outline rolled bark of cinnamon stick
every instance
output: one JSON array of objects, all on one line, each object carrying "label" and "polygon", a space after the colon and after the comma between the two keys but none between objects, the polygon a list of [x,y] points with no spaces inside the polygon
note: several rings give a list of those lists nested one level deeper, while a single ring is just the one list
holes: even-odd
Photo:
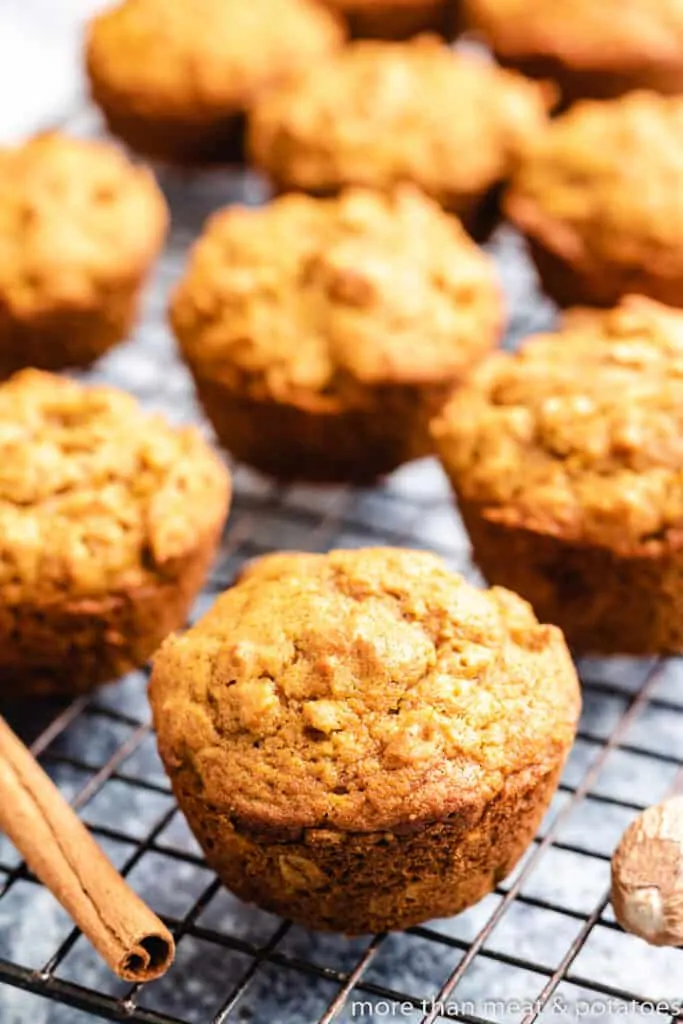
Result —
[{"label": "rolled bark of cinnamon stick", "polygon": [[173,961],[175,950],[173,937],[161,920],[141,901],[116,870],[56,787],[4,720],[0,716],[0,829],[7,834],[35,874],[53,894],[106,962],[119,977],[132,982],[148,982],[164,974]]}]

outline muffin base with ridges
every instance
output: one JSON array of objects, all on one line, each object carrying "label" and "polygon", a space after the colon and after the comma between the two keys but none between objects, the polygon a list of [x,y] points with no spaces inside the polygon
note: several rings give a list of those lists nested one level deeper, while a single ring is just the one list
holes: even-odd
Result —
[{"label": "muffin base with ridges", "polygon": [[515,591],[530,602],[539,618],[562,628],[569,646],[582,653],[640,655],[683,653],[683,534],[667,542],[654,542],[630,553],[621,553],[602,546],[578,543],[532,528],[477,505],[459,496],[459,507],[471,540],[474,559],[489,584],[503,586]]},{"label": "muffin base with ridges", "polygon": [[560,630],[538,622],[527,604],[507,591],[478,592],[428,552],[368,548],[313,555],[279,552],[254,562],[191,630],[164,643],[155,660],[149,693],[160,752],[178,802],[214,870],[237,895],[309,926],[352,934],[392,930],[461,911],[493,890],[526,850],[550,802],[574,738],[580,707],[580,685]]},{"label": "muffin base with ridges", "polygon": [[636,89],[647,89],[667,95],[683,94],[683,61],[679,66],[652,65],[642,68],[608,67],[602,68],[573,66],[558,57],[537,55],[515,56],[493,50],[498,62],[504,67],[517,71],[527,77],[555,82],[559,89],[561,100],[558,110],[565,110],[573,103],[585,98],[612,99]]},{"label": "muffin base with ridges", "polygon": [[16,606],[6,604],[0,607],[0,699],[22,699],[28,696],[71,696],[88,692],[101,683],[112,682],[125,673],[143,665],[170,633],[184,625],[192,603],[203,585],[222,533],[222,521],[213,532],[200,539],[194,549],[166,566],[157,580],[106,595]]},{"label": "muffin base with ridges", "polygon": [[352,935],[401,930],[433,918],[446,917],[461,912],[490,893],[507,876],[529,846],[555,792],[562,765],[553,772],[536,774],[530,769],[508,778],[504,789],[487,804],[464,808],[444,821],[399,832],[346,832],[314,828],[295,838],[253,832],[248,822],[236,828],[226,815],[213,814],[196,795],[196,784],[181,768],[172,778],[173,792],[212,869],[235,895],[308,927]]},{"label": "muffin base with ridges", "polygon": [[[652,252],[647,260],[616,261],[602,258],[587,251],[579,230],[554,218],[535,202],[527,197],[517,197],[513,190],[502,198],[503,211],[514,226],[526,240],[528,250],[539,276],[543,291],[561,307],[580,306],[612,307],[626,295],[642,295],[673,307],[683,307],[683,250]],[[585,254],[579,259],[574,258],[577,252]]]},{"label": "muffin base with ridges", "polygon": [[418,389],[398,386],[376,389],[370,404],[357,408],[335,408],[333,403],[323,400],[309,405],[255,398],[235,390],[217,379],[209,379],[193,373],[198,396],[220,442],[237,460],[278,479],[330,483],[367,483],[389,473],[404,463],[431,453],[433,447],[428,439],[428,423],[452,391],[454,382]]},{"label": "muffin base with ridges", "polygon": [[610,307],[617,304],[626,295],[642,295],[673,307],[683,307],[683,260],[680,276],[658,274],[653,264],[648,266],[636,265],[629,269],[612,265],[596,266],[590,269],[579,267],[564,258],[534,235],[525,234],[523,226],[517,225],[518,229],[525,235],[527,246],[540,280],[543,291],[561,307],[582,306]]},{"label": "muffin base with ridges", "polygon": [[0,299],[0,379],[8,378],[16,371],[29,367],[51,371],[55,371],[70,367],[87,367],[127,337],[137,317],[142,280],[107,295],[101,307],[86,309],[62,309],[20,320],[3,311]]},{"label": "muffin base with ridges", "polygon": [[456,33],[455,9],[457,0],[378,0],[369,2],[362,0],[347,0],[347,6],[339,10],[348,25],[351,38],[371,38],[400,41],[422,33],[431,33],[439,35],[448,40],[453,39]]},{"label": "muffin base with ridges", "polygon": [[93,90],[93,97],[103,113],[109,131],[123,142],[134,152],[161,163],[192,167],[231,165],[243,165],[245,157],[245,115],[241,112],[227,113],[204,120],[189,121],[180,118],[137,115],[129,110],[124,113],[119,111],[112,100],[100,88]]}]

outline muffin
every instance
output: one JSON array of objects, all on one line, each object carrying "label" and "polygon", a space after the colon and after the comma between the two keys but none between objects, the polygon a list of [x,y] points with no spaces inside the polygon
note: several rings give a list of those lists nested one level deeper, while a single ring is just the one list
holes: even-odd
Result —
[{"label": "muffin", "polygon": [[298,71],[328,57],[343,41],[341,22],[314,0],[186,0],[180,3],[167,0],[123,0],[120,4],[96,16],[89,25],[86,44],[86,62],[93,98],[100,107],[111,131],[143,155],[173,163],[188,164],[230,163],[242,159],[245,112],[260,95]]},{"label": "muffin", "polygon": [[173,429],[159,417],[145,413],[131,396],[111,388],[89,387],[35,370],[24,370],[0,387],[0,699],[46,693],[71,694],[85,691],[143,663],[170,631],[179,627],[204,579],[220,535],[229,502],[229,479],[226,471],[195,429]]},{"label": "muffin", "polygon": [[503,320],[501,293],[492,262],[470,240],[457,222],[424,196],[407,187],[388,195],[353,189],[328,200],[299,195],[285,196],[260,209],[232,207],[214,216],[192,254],[188,268],[173,297],[170,317],[183,354],[192,372],[201,401],[221,442],[236,458],[277,477],[327,481],[368,481],[432,450],[427,424],[464,372],[492,348],[500,336]]},{"label": "muffin", "polygon": [[525,601],[504,590],[478,591],[427,552],[377,548],[317,555],[281,554],[258,560],[188,633],[168,639],[155,658],[150,693],[160,752],[178,801],[213,870],[240,897],[310,927],[353,934],[398,929],[459,912],[490,892],[526,850],[550,801],[575,733],[580,703],[578,680],[559,629],[539,624]]},{"label": "muffin", "polygon": [[314,66],[291,83],[256,103],[249,118],[249,146],[254,163],[269,175],[278,190],[299,190],[318,195],[334,194],[347,185],[386,190],[406,181],[420,187],[450,211],[458,214],[474,234],[482,237],[495,219],[496,190],[509,175],[520,148],[543,129],[551,96],[546,88],[491,65],[479,56],[453,52],[436,38],[423,36],[406,43],[362,41],[350,45],[323,63]]},{"label": "muffin", "polygon": [[644,654],[683,652],[683,314],[641,297],[628,297],[612,310],[574,312],[556,333],[532,338],[515,354],[499,354],[482,365],[448,405],[434,427],[435,440],[447,472],[453,482],[478,563],[489,582],[509,586],[531,602],[538,616],[561,626],[569,643],[582,652]]},{"label": "muffin", "polygon": [[26,366],[48,369],[88,365],[126,336],[135,318],[141,286],[164,241],[168,218],[165,203],[149,171],[131,165],[116,149],[99,142],[79,140],[48,132],[14,148],[0,149],[0,376],[5,377]]},{"label": "muffin", "polygon": [[554,121],[524,155],[505,202],[507,214],[527,238],[545,290],[561,305],[583,304],[610,307],[628,292],[639,293],[673,306],[683,306],[683,97],[662,97],[653,93],[637,92],[613,101],[583,101]]},{"label": "muffin", "polygon": [[455,10],[459,0],[324,0],[327,6],[338,12],[347,23],[351,36],[355,38],[367,37],[394,40],[407,39],[419,33],[430,32],[436,33],[448,39],[455,33]]},{"label": "muffin", "polygon": [[559,3],[550,3],[546,0],[462,0],[462,17],[466,25],[482,34],[502,63],[516,68],[529,76],[555,79],[560,87],[566,103],[582,97],[610,98],[637,88],[646,88],[671,94],[683,92],[683,0],[563,0]]}]

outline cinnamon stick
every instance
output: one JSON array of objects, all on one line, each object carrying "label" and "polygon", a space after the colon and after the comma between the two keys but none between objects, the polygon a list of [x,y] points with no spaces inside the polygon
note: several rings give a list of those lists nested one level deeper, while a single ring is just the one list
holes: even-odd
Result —
[{"label": "cinnamon stick", "polygon": [[58,790],[4,720],[0,716],[0,827],[10,838],[35,874],[54,895],[106,962],[119,977],[132,982],[147,982],[163,975],[172,962],[175,950],[173,937],[163,923],[138,897],[119,874]]}]

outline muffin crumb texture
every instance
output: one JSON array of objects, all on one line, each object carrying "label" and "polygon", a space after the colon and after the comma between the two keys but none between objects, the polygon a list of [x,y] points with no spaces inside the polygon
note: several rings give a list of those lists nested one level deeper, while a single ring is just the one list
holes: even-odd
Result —
[{"label": "muffin crumb texture", "polygon": [[167,208],[150,172],[131,165],[119,151],[105,144],[48,132],[18,147],[0,150],[0,373],[6,376],[25,365],[46,368],[87,364],[124,336],[135,316],[139,286],[162,245],[167,225]]},{"label": "muffin crumb texture", "polygon": [[506,199],[507,213],[528,238],[546,291],[562,305],[582,304],[613,305],[627,293],[639,293],[674,306],[683,305],[683,246],[681,242],[683,219],[679,188],[683,167],[683,97],[665,97],[637,91],[615,101],[583,101],[552,122],[546,132],[535,139],[524,154]]},{"label": "muffin crumb texture", "polygon": [[516,354],[495,356],[476,370],[465,387],[453,397],[433,427],[437,449],[453,482],[479,567],[490,582],[510,587],[531,601],[539,617],[558,624],[577,650],[607,653],[655,654],[683,650],[681,611],[683,607],[683,314],[641,297],[629,297],[613,310],[578,310],[570,312],[558,333],[530,339]]},{"label": "muffin crumb texture", "polygon": [[[16,688],[44,682],[46,688],[80,684],[108,672],[119,657],[126,668],[140,663],[171,629],[181,625],[189,601],[199,587],[225,518],[229,495],[228,475],[194,428],[176,429],[142,410],[131,396],[110,388],[88,386],[28,369],[0,387],[0,588],[2,595],[0,666]],[[128,645],[146,652],[133,660]]]},{"label": "muffin crumb texture", "polygon": [[231,208],[216,215],[193,251],[188,270],[173,299],[172,319],[186,358],[205,372],[213,366],[242,384],[245,390],[285,398],[304,392],[353,404],[363,403],[362,387],[380,384],[427,382],[454,376],[491,348],[501,326],[500,289],[492,264],[473,244],[458,224],[417,191],[405,186],[389,196],[352,188],[337,198],[323,201],[300,195],[283,196],[265,208]]},{"label": "muffin crumb texture", "polygon": [[351,188],[338,197],[324,200],[301,195],[284,196],[261,209],[231,208],[215,216],[194,249],[187,271],[173,297],[170,316],[183,354],[193,372],[200,397],[222,443],[240,459],[278,476],[317,479],[370,479],[430,450],[426,424],[462,375],[498,342],[503,322],[501,291],[492,262],[473,244],[456,220],[444,214],[437,204],[407,186],[387,195]]},{"label": "muffin crumb texture", "polygon": [[164,0],[127,0],[95,17],[88,28],[86,55],[93,97],[101,106],[111,128],[134,148],[151,156],[183,163],[230,161],[239,153],[243,113],[260,94],[327,55],[342,44],[344,33],[340,21],[320,4],[307,0],[191,0],[176,4]]},{"label": "muffin crumb texture", "polygon": [[559,81],[566,102],[583,96],[610,97],[641,87],[667,93],[683,92],[683,3],[679,0],[567,0],[552,5],[545,0],[462,0],[463,22],[482,33],[498,58],[529,74],[551,77]]},{"label": "muffin crumb texture", "polygon": [[[458,909],[487,892],[521,854],[551,793],[573,736],[580,701],[575,674],[559,630],[539,625],[528,605],[505,590],[479,591],[451,573],[431,554],[387,549],[313,555],[272,555],[255,562],[186,635],[168,639],[155,660],[151,696],[161,752],[178,798],[211,863],[237,893],[319,927],[355,931],[395,926]],[[474,858],[471,877],[460,874],[469,858]]]},{"label": "muffin crumb texture", "polygon": [[403,44],[367,41],[356,42],[255,105],[251,115],[249,133],[251,153],[256,164],[271,176],[277,187],[326,194],[350,184],[385,190],[405,181],[416,184],[450,210],[464,216],[472,214],[476,204],[510,174],[521,146],[543,128],[551,97],[547,89],[470,55],[456,54],[434,37],[424,36]]},{"label": "muffin crumb texture", "polygon": [[625,549],[658,544],[683,520],[683,314],[647,300],[632,296],[610,311],[578,310],[567,315],[559,333],[529,339],[518,353],[497,355],[475,372],[466,389],[455,395],[435,428],[443,456],[470,500],[499,507],[514,507],[527,522],[577,540],[614,545]]}]

